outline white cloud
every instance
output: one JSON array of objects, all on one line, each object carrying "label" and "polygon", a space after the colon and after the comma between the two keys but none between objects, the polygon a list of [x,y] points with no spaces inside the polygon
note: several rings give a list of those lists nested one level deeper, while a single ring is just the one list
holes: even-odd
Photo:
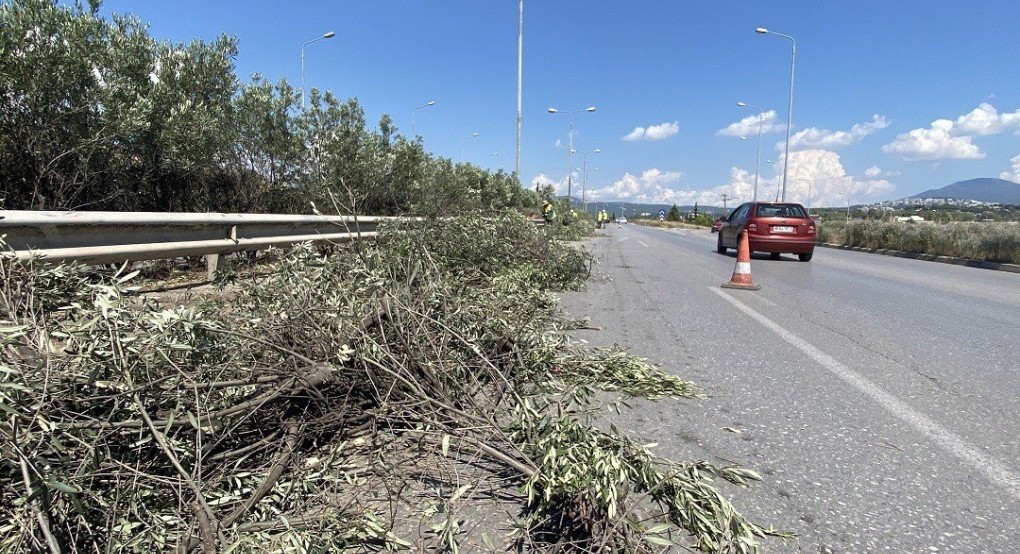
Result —
[{"label": "white cloud", "polygon": [[872,178],[880,176],[889,177],[893,177],[900,176],[902,173],[899,171],[885,171],[881,170],[878,166],[871,166],[864,171],[865,175]]},{"label": "white cloud", "polygon": [[632,131],[621,139],[627,141],[635,141],[641,139],[644,135],[645,130],[641,127],[637,127]]},{"label": "white cloud", "polygon": [[[837,153],[832,151],[817,149],[794,151],[790,152],[790,169],[788,175],[786,199],[814,206],[831,206],[846,203],[846,197],[839,194],[849,194],[853,202],[861,202],[895,190],[895,184],[884,178],[876,178],[883,174],[877,167],[868,168],[865,172],[865,179],[860,179],[847,173]],[[782,175],[781,162],[777,168],[777,174]]]},{"label": "white cloud", "polygon": [[943,119],[934,120],[928,129],[923,128],[915,129],[905,134],[899,134],[892,143],[883,146],[883,152],[897,154],[906,160],[981,159],[987,157],[972,141],[973,137],[997,134],[1013,128],[1015,134],[1020,134],[1020,109],[1013,112],[999,113],[995,107],[987,103],[981,103],[977,108],[955,120]]},{"label": "white cloud", "polygon": [[629,133],[621,138],[625,141],[633,141],[642,140],[653,141],[662,140],[676,135],[679,131],[679,126],[677,121],[671,122],[665,122],[661,124],[648,126],[647,128],[641,127],[636,127]]},{"label": "white cloud", "polygon": [[1011,169],[1000,174],[1000,179],[1008,180],[1020,184],[1020,154],[1010,159],[1011,165]]},{"label": "white cloud", "polygon": [[662,140],[678,134],[679,130],[679,126],[677,120],[671,123],[667,122],[657,125],[649,126],[645,132],[645,140],[655,141],[656,140]]},{"label": "white cloud", "polygon": [[1014,112],[1005,112],[1000,114],[995,107],[987,103],[982,103],[972,111],[956,119],[956,131],[960,134],[975,135],[979,136],[997,134],[1013,127],[1020,133],[1020,108]]},{"label": "white cloud", "polygon": [[[835,131],[813,127],[802,130],[792,135],[790,142],[790,150],[815,148],[830,149],[855,144],[867,136],[887,127],[890,122],[882,115],[873,115],[872,121],[853,125],[849,131]],[[784,143],[779,143],[776,151],[783,151]]]},{"label": "white cloud", "polygon": [[671,186],[678,184],[683,174],[676,171],[663,171],[655,168],[643,171],[639,176],[627,173],[608,186],[588,191],[589,199],[596,201],[620,201],[642,203],[670,203],[687,204],[686,198],[691,197],[697,193],[689,190],[681,191],[676,189]]},{"label": "white cloud", "polygon": [[543,173],[540,173],[534,177],[531,181],[531,187],[534,189],[548,185],[552,185],[556,186],[557,182],[553,180]]},{"label": "white cloud", "polygon": [[[731,124],[725,128],[717,131],[715,135],[722,136],[729,136],[733,137],[757,135],[759,126],[759,115],[753,115],[744,118],[737,122]],[[761,132],[765,134],[781,132],[785,131],[786,125],[778,121],[776,110],[769,110],[762,113],[761,126]]]},{"label": "white cloud", "polygon": [[940,119],[933,122],[928,129],[915,129],[905,134],[899,134],[893,142],[882,147],[883,152],[896,154],[909,161],[953,159],[981,159],[986,157],[985,153],[981,152],[978,146],[972,143],[972,136],[960,136],[954,133],[954,122],[946,119]]},{"label": "white cloud", "polygon": [[568,193],[568,188],[572,189],[571,192],[575,198],[580,198],[582,193],[582,180],[578,170],[570,172],[571,179],[571,183],[568,184],[568,180],[566,176],[560,178],[556,180],[543,173],[540,173],[531,179],[531,188],[533,191],[537,187],[543,187],[547,185],[553,185],[555,196],[566,196]]}]

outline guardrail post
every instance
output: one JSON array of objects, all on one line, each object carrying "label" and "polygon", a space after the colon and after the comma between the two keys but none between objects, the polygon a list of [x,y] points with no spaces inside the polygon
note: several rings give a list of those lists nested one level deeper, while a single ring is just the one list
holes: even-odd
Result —
[{"label": "guardrail post", "polygon": [[209,254],[204,256],[207,266],[207,276],[210,281],[214,279],[216,271],[217,271],[220,259],[221,254]]}]

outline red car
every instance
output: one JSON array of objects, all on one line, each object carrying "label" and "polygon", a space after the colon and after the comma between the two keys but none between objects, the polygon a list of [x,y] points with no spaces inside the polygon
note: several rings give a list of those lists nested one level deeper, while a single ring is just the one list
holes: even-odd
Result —
[{"label": "red car", "polygon": [[711,227],[711,233],[715,233],[719,231],[725,221],[725,217],[720,217],[715,219]]},{"label": "red car", "polygon": [[803,263],[812,259],[815,242],[815,223],[809,216],[803,205],[795,203],[751,202],[740,205],[724,222],[718,234],[717,251],[725,254],[728,248],[737,249],[740,231],[747,230],[750,252],[768,252],[773,259],[778,259],[782,253],[795,253]]}]

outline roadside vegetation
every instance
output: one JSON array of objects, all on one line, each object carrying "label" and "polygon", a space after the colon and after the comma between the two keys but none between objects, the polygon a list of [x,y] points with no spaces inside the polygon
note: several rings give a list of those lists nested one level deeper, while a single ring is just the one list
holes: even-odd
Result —
[{"label": "roadside vegetation", "polygon": [[[553,290],[579,288],[591,270],[591,259],[520,216],[419,221],[385,231],[378,243],[337,246],[326,253],[304,244],[279,259],[270,272],[223,274],[218,295],[191,306],[166,306],[133,292],[131,275],[103,276],[80,267],[30,268],[5,258],[0,266],[0,411],[0,551],[103,552],[234,552],[434,549],[440,550],[652,552],[674,544],[710,552],[752,552],[773,532],[748,521],[716,489],[720,481],[744,485],[759,477],[750,469],[665,459],[616,430],[594,425],[606,394],[621,398],[683,399],[699,396],[696,387],[620,350],[589,350],[571,342],[565,332],[577,324],[558,316]],[[497,512],[509,532],[490,527],[466,535],[477,503],[499,497],[515,506]]]},{"label": "roadside vegetation", "polygon": [[344,100],[312,88],[302,109],[299,91],[284,79],[274,83],[258,75],[238,77],[233,63],[239,48],[233,37],[177,43],[152,39],[144,23],[128,15],[109,20],[97,16],[99,1],[11,0],[0,4],[0,209],[229,212],[234,213],[312,213],[313,209],[375,215],[455,215],[466,211],[514,209],[538,212],[542,196],[552,197],[552,190],[522,190],[516,174],[492,171],[428,153],[421,138],[401,133],[387,114],[372,126],[357,99]]},{"label": "roadside vegetation", "polygon": [[[419,137],[402,136],[387,115],[371,127],[356,99],[342,100],[312,88],[304,109],[293,86],[255,76],[244,82],[234,74],[235,39],[173,43],[154,40],[142,22],[127,16],[108,21],[97,16],[97,2],[67,4],[51,0],[13,0],[0,4],[0,209],[342,213],[423,216],[384,230],[376,242],[296,248],[270,256],[257,272],[227,269],[218,275],[218,293],[184,305],[167,305],[138,291],[138,273],[126,267],[115,275],[78,266],[39,267],[0,256],[0,552],[329,552],[347,550],[650,552],[672,545],[712,552],[756,552],[762,538],[779,534],[746,520],[716,488],[759,479],[751,469],[665,459],[620,432],[596,424],[606,398],[689,399],[700,395],[695,386],[621,350],[588,350],[570,341],[566,332],[582,323],[563,319],[552,292],[580,288],[592,269],[591,257],[564,244],[591,236],[592,218],[559,199],[557,221],[541,228],[529,220],[554,190],[522,190],[516,175],[486,170],[430,154]],[[493,514],[504,526],[468,532],[475,517],[491,523]]]},{"label": "roadside vegetation", "polygon": [[1020,225],[1008,223],[897,223],[853,220],[848,223],[841,221],[825,221],[819,224],[817,230],[817,242],[872,249],[886,249],[934,255],[957,257],[1003,263],[1020,264]]}]

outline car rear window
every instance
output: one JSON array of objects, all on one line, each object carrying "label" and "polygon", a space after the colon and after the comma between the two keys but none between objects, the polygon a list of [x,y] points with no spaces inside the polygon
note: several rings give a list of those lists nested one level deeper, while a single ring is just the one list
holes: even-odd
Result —
[{"label": "car rear window", "polygon": [[776,217],[799,218],[807,218],[807,214],[800,205],[792,204],[758,204],[757,217]]}]

